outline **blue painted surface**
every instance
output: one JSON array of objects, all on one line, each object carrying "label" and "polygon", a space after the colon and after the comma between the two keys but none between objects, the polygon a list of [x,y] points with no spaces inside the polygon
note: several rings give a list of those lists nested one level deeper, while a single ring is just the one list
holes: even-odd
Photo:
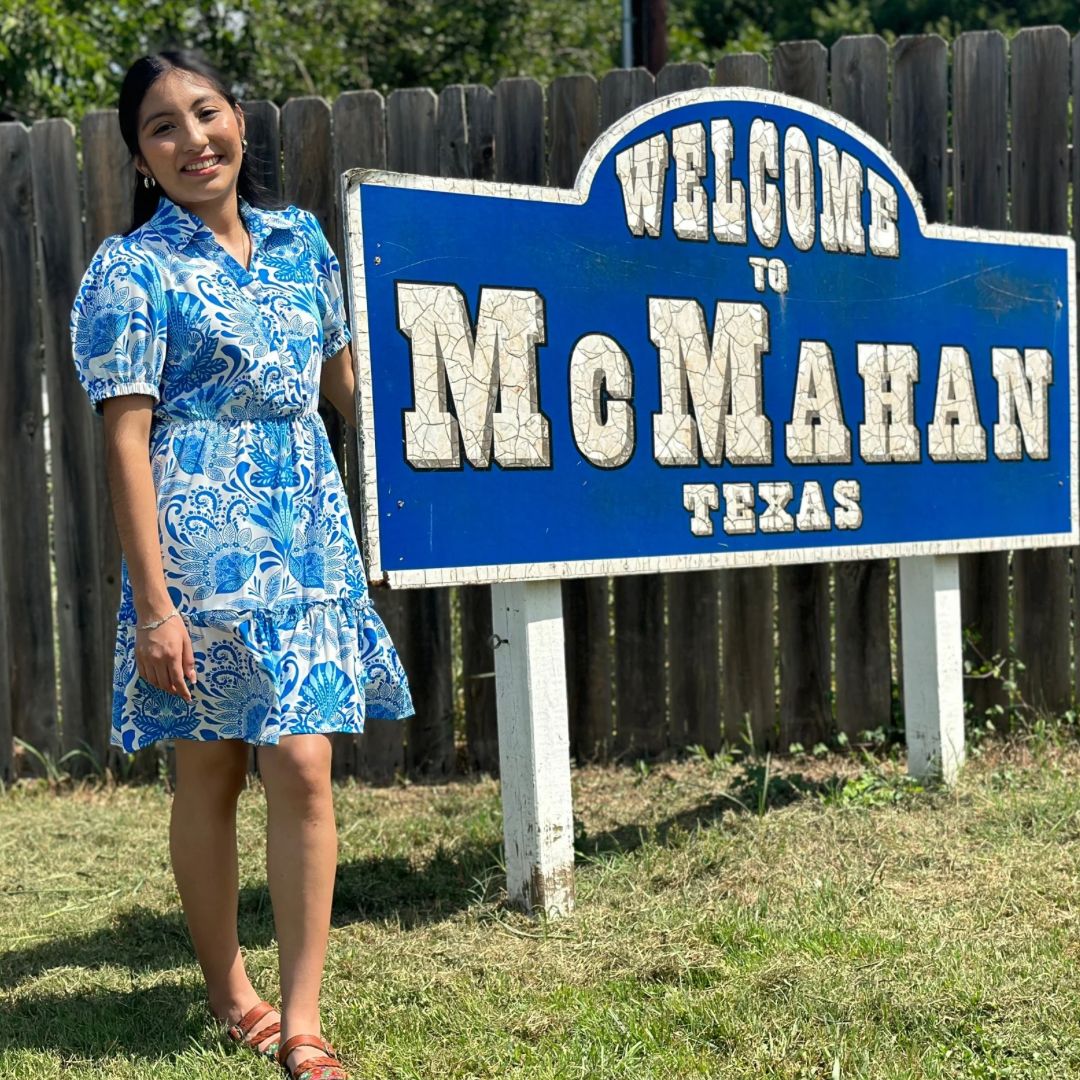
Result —
[{"label": "blue painted surface", "polygon": [[[704,102],[654,117],[625,137],[601,162],[586,204],[575,206],[365,185],[362,196],[383,570],[475,566],[1004,537],[1070,532],[1070,367],[1067,250],[925,238],[895,172],[858,141],[819,119],[781,107],[741,102]],[[814,148],[821,136],[891,181],[899,193],[900,258],[827,253],[818,239],[807,254],[794,248],[785,230],[777,248],[763,249],[749,224],[747,245],[680,241],[670,224],[674,163],[669,167],[660,238],[631,236],[613,161],[618,150],[677,125],[727,115],[735,127],[734,177],[746,184],[748,131],[754,115],[803,128]],[[397,281],[454,283],[464,293],[474,322],[481,285],[537,289],[546,301],[547,343],[538,349],[541,409],[551,420],[553,467],[548,470],[476,470],[465,461],[459,470],[420,471],[405,461],[402,414],[413,402],[409,342],[397,329],[394,285]],[[717,299],[763,303],[769,312],[771,346],[763,361],[765,414],[772,420],[773,465],[661,468],[652,455],[652,414],[660,409],[658,352],[648,338],[649,295],[697,298],[712,330]],[[841,477],[860,481],[864,519],[860,530],[726,536],[720,508],[712,537],[694,538],[681,500],[684,483],[791,481],[797,494],[788,511],[797,511],[802,482],[818,480],[832,511],[832,484]],[[615,338],[633,362],[637,447],[628,465],[601,471],[583,460],[572,438],[568,396],[568,361],[576,339],[593,331]],[[920,463],[866,464],[858,455],[864,388],[856,366],[856,342],[912,343],[921,357],[914,411],[923,449]],[[1049,390],[1050,460],[1001,462],[993,455],[993,427],[999,409],[990,351],[992,347],[1049,348],[1054,360],[1054,381]],[[784,424],[790,421],[801,339],[824,339],[832,347],[846,424],[852,432],[853,461],[842,465],[792,465],[784,454]],[[934,463],[928,456],[927,427],[933,415],[940,348],[960,344],[970,355],[989,454],[985,463]],[[753,254],[785,259],[791,288],[785,296],[755,291],[747,260]],[[869,196],[864,192],[864,221],[869,236]],[[702,182],[712,196],[712,170]]]}]

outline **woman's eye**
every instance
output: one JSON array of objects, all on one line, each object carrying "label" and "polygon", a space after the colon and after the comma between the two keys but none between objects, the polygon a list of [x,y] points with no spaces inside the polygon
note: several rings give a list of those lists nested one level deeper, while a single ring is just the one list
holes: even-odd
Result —
[{"label": "woman's eye", "polygon": [[217,115],[217,110],[212,109],[208,110],[204,110],[200,115],[200,119],[205,119],[210,118]]}]

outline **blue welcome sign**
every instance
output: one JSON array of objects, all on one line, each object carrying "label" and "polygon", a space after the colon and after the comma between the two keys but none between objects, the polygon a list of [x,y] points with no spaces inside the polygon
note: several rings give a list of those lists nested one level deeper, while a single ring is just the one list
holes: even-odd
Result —
[{"label": "blue welcome sign", "polygon": [[573,191],[358,171],[343,176],[358,387],[365,535],[371,577],[409,586],[958,552],[1078,543],[1075,248],[1068,238],[984,232],[928,224],[909,181],[882,146],[832,113],[773,92],[716,88],[671,95],[634,111],[602,136],[586,156]]}]

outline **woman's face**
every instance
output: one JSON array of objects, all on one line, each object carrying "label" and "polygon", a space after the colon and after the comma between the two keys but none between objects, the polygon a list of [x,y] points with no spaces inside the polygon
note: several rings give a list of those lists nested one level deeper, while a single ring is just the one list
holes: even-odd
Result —
[{"label": "woman's face", "polygon": [[141,153],[136,163],[141,172],[154,178],[164,193],[174,202],[197,213],[199,204],[217,203],[234,192],[241,161],[244,118],[238,106],[235,111],[224,98],[202,79],[191,73],[171,70],[155,82],[146,94],[140,109],[138,132]]}]

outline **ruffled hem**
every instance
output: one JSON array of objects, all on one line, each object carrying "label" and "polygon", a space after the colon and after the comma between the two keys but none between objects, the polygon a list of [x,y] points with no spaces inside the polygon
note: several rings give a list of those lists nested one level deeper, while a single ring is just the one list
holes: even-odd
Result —
[{"label": "ruffled hem", "polygon": [[239,739],[255,745],[274,745],[285,735],[340,732],[360,734],[367,717],[396,720],[413,714],[407,678],[381,619],[367,596],[302,601],[270,608],[182,610],[189,629],[197,668],[191,703],[151,685],[138,675],[134,658],[134,621],[122,617],[119,621],[115,661],[112,742],[131,752],[159,740],[180,738],[198,740]]}]

